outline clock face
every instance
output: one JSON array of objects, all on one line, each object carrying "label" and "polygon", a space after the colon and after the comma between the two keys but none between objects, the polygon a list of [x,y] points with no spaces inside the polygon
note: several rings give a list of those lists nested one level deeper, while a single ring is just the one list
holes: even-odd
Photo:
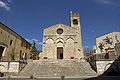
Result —
[{"label": "clock face", "polygon": [[58,34],[62,34],[63,33],[63,29],[59,28],[58,30],[57,28],[57,32]]}]

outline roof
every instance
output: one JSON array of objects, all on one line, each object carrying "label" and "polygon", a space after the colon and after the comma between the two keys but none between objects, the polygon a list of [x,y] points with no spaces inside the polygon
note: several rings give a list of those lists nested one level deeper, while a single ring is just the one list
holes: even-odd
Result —
[{"label": "roof", "polygon": [[98,37],[95,38],[98,38],[108,34],[115,32],[120,32],[120,31],[114,31],[110,32],[106,34],[102,35]]},{"label": "roof", "polygon": [[[6,28],[18,36],[25,41],[31,45],[30,43],[21,36],[11,29],[2,23],[0,21],[0,25],[1,25],[4,25],[1,27],[2,26],[0,26],[2,29],[6,30],[3,28],[2,27],[5,27]],[[9,31],[9,33],[10,33],[10,32]]]}]

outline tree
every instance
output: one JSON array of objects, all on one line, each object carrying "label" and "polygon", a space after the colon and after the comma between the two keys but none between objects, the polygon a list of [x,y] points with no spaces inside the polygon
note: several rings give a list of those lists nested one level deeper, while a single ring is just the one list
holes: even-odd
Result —
[{"label": "tree", "polygon": [[30,59],[39,59],[39,52],[40,54],[39,50],[36,49],[35,45],[35,41],[33,39],[33,45],[31,50],[31,54]]},{"label": "tree", "polygon": [[91,51],[92,53],[91,49],[88,48],[84,50],[84,55],[87,56],[91,55]]}]

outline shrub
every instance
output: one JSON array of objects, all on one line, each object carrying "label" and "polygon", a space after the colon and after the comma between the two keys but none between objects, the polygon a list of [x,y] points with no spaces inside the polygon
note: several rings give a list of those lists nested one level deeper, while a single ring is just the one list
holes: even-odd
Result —
[{"label": "shrub", "polygon": [[64,80],[65,76],[63,74],[61,77],[61,80]]},{"label": "shrub", "polygon": [[10,75],[9,77],[5,80],[10,80]]},{"label": "shrub", "polygon": [[33,75],[32,76],[31,74],[30,79],[33,79]]}]

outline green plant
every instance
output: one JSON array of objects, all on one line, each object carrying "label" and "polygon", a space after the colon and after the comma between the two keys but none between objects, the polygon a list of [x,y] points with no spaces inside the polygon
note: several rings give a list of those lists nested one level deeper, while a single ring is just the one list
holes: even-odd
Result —
[{"label": "green plant", "polygon": [[35,78],[33,79],[37,80],[39,79]]},{"label": "green plant", "polygon": [[39,59],[40,58],[39,55],[40,51],[36,49],[35,45],[35,41],[33,41],[33,45],[31,49],[31,54],[30,59],[36,58]]},{"label": "green plant", "polygon": [[61,80],[64,80],[65,78],[65,76],[63,74],[61,77]]},{"label": "green plant", "polygon": [[5,80],[10,80],[10,75],[9,77]]},{"label": "green plant", "polygon": [[108,49],[110,49],[109,45],[112,45],[113,42],[111,40],[112,38],[105,37],[107,38],[105,39],[107,44],[108,44]]},{"label": "green plant", "polygon": [[106,37],[106,39],[105,39],[107,44],[108,44],[112,45],[112,41],[110,41],[110,38]]},{"label": "green plant", "polygon": [[32,74],[30,77],[30,79],[33,79],[34,78]]},{"label": "green plant", "polygon": [[99,50],[103,50],[104,46],[104,44],[103,43],[99,43],[99,46],[97,46],[101,49]]},{"label": "green plant", "polygon": [[91,50],[93,51],[94,54],[96,51],[96,49]]},{"label": "green plant", "polygon": [[87,51],[87,56],[88,56],[92,55],[92,51],[91,49],[88,53]]},{"label": "green plant", "polygon": [[85,56],[89,56],[89,52],[92,50],[88,48],[84,50],[84,54]]}]

